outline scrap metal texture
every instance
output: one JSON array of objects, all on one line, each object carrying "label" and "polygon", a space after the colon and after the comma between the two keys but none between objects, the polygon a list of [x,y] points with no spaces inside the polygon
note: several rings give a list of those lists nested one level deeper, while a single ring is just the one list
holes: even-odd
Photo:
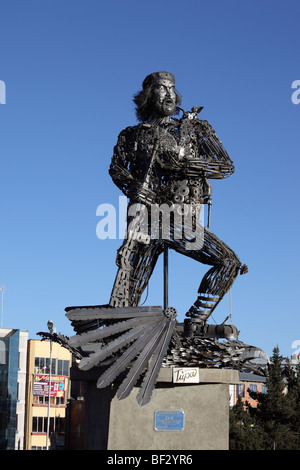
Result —
[{"label": "scrap metal texture", "polygon": [[[137,399],[141,406],[149,401],[161,367],[168,365],[187,365],[196,363],[206,367],[214,367],[221,364],[234,365],[250,347],[237,342],[237,328],[222,324],[217,329],[207,324],[209,317],[233,284],[237,276],[247,272],[247,268],[230,247],[209,230],[212,189],[209,180],[226,178],[234,173],[234,164],[210,124],[205,120],[198,119],[202,107],[195,107],[187,112],[178,107],[182,100],[175,89],[175,77],[167,72],[157,72],[145,78],[142,89],[134,98],[139,124],[122,130],[115,145],[109,171],[114,183],[129,198],[127,228],[122,246],[118,250],[116,259],[117,271],[109,302],[105,305],[84,307],[67,307],[66,312],[76,334],[64,343],[78,354],[82,353],[79,369],[88,370],[104,363],[111,365],[98,380],[97,387],[104,388],[126,373],[118,390],[117,398],[122,399],[128,395],[139,379],[143,377]],[[176,323],[176,310],[171,307],[141,307],[140,302],[159,257],[167,249],[171,249],[210,267],[200,283],[196,299],[185,314],[186,318],[183,325]],[[199,220],[204,203],[208,206],[208,223],[206,227]],[[219,337],[227,339],[224,345],[216,344]],[[181,117],[173,117],[181,112]]]},{"label": "scrap metal texture", "polygon": [[[143,380],[137,399],[138,403],[142,406],[149,402],[156,381],[170,342],[175,325],[176,312],[167,310],[166,314],[161,307],[145,307],[109,308],[101,307],[68,307],[66,315],[72,321],[101,320],[114,319],[117,323],[75,335],[68,340],[68,347],[77,347],[96,342],[96,347],[94,352],[82,358],[79,364],[79,369],[86,371],[102,363],[107,359],[111,359],[112,363],[108,369],[98,378],[97,388],[104,388],[108,386],[130,366],[130,373],[120,387],[118,398],[122,399],[129,395],[147,365],[148,371]],[[112,356],[120,351],[119,355]],[[99,340],[102,342],[99,348]]]},{"label": "scrap metal texture", "polygon": [[[158,258],[165,246],[211,267],[202,280],[198,291],[199,295],[188,311],[187,316],[200,319],[205,322],[232,285],[241,269],[241,261],[231,248],[203,225],[198,237],[194,240],[191,248],[187,250],[187,243],[191,240],[188,236],[196,233],[199,222],[199,213],[204,204],[211,204],[212,190],[208,180],[226,178],[234,172],[234,165],[210,124],[198,118],[198,113],[202,108],[195,108],[190,112],[183,112],[181,119],[173,119],[165,123],[141,124],[124,129],[119,135],[109,171],[114,182],[130,200],[129,209],[127,236],[118,252],[116,261],[118,269],[110,300],[110,306],[138,306],[142,295],[148,283]],[[160,211],[157,217],[153,217],[154,212],[166,206],[175,212],[182,208],[181,218],[175,213],[169,220],[169,226],[162,223],[163,216]],[[190,212],[188,218],[186,210]],[[133,206],[135,210],[130,211]]]}]

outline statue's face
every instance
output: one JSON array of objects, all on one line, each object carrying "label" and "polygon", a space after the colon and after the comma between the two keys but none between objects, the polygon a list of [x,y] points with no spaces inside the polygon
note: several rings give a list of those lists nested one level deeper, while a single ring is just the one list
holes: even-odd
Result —
[{"label": "statue's face", "polygon": [[155,84],[153,91],[152,99],[155,110],[157,114],[163,117],[171,116],[175,113],[176,109],[176,98],[175,87],[174,82],[168,79],[158,79]]}]

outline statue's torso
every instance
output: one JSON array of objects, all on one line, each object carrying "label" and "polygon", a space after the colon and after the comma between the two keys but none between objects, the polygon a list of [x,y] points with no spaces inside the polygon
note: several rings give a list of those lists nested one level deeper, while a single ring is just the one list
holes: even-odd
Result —
[{"label": "statue's torso", "polygon": [[155,194],[155,202],[161,204],[165,203],[190,204],[194,204],[202,203],[208,195],[210,188],[204,174],[199,173],[192,177],[186,175],[184,169],[178,170],[171,167],[172,158],[183,162],[187,161],[191,158],[203,158],[199,151],[199,135],[196,123],[188,122],[186,127],[181,123],[176,122],[166,127],[154,126],[143,124],[132,128],[128,128],[128,137],[131,142],[131,151],[130,172],[135,179],[148,186],[151,191]]}]

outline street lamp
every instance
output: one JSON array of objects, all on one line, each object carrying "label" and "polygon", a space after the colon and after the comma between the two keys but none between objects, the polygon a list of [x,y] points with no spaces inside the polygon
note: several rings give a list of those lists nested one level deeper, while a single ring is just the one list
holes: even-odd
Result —
[{"label": "street lamp", "polygon": [[[50,356],[49,375],[49,379],[48,400],[48,405],[47,426],[47,430],[46,445],[46,449],[49,450],[49,440],[50,420],[50,406],[51,388],[51,384],[52,364],[52,340],[50,336]],[[50,319],[47,323],[47,326],[51,335],[52,335],[55,330],[53,323]]]}]

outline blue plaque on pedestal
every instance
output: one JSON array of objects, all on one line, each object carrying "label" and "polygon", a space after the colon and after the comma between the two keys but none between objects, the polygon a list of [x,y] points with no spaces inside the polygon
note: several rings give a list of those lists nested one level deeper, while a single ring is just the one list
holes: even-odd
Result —
[{"label": "blue plaque on pedestal", "polygon": [[184,428],[184,411],[155,411],[155,431],[182,431]]}]

